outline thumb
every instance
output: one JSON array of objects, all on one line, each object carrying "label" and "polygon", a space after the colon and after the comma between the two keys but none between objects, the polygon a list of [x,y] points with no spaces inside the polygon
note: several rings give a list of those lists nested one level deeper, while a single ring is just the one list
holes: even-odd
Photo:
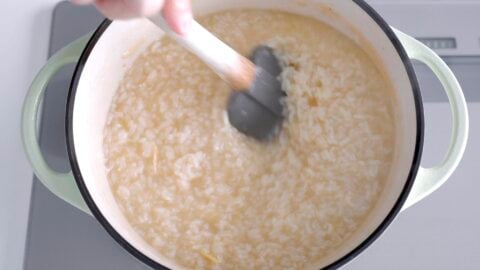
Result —
[{"label": "thumb", "polygon": [[181,35],[186,33],[190,26],[193,21],[193,18],[191,6],[191,0],[165,0],[165,3],[162,12],[165,19],[172,29],[172,30]]}]

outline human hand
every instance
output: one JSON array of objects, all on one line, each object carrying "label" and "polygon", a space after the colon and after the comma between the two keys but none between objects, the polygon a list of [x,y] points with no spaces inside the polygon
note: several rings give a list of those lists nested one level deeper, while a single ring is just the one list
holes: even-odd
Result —
[{"label": "human hand", "polygon": [[191,0],[71,0],[73,3],[82,5],[93,4],[107,17],[111,19],[127,19],[139,17],[148,17],[161,12],[167,22],[174,31],[179,34],[184,34],[188,28],[193,19],[191,8]]}]

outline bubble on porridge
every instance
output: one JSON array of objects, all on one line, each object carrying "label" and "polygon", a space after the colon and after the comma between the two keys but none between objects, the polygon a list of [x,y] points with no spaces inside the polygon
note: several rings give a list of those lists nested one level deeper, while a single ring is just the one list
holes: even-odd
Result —
[{"label": "bubble on porridge", "polygon": [[187,154],[179,158],[174,164],[174,173],[177,177],[178,182],[179,186],[183,189],[189,189],[191,181],[202,176],[202,164],[205,158],[205,154],[201,152],[196,152],[198,153],[193,153]]}]

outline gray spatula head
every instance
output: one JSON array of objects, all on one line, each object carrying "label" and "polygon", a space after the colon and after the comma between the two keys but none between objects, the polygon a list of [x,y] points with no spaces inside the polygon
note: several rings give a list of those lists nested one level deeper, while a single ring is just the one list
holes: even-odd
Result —
[{"label": "gray spatula head", "polygon": [[255,80],[248,91],[233,91],[229,99],[227,110],[230,123],[238,130],[246,135],[262,141],[268,140],[274,137],[280,130],[284,117],[284,107],[283,100],[286,95],[282,88],[281,83],[278,77],[282,71],[278,60],[274,54],[271,48],[264,46],[257,47],[250,58],[257,67]]}]

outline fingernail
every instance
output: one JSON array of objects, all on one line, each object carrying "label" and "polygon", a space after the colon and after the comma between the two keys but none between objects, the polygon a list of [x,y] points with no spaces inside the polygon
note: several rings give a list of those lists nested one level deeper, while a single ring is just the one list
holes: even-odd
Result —
[{"label": "fingernail", "polygon": [[178,32],[183,35],[187,33],[193,21],[193,16],[190,14],[186,13],[181,16],[181,18],[179,18],[179,22],[178,27],[179,27]]}]

